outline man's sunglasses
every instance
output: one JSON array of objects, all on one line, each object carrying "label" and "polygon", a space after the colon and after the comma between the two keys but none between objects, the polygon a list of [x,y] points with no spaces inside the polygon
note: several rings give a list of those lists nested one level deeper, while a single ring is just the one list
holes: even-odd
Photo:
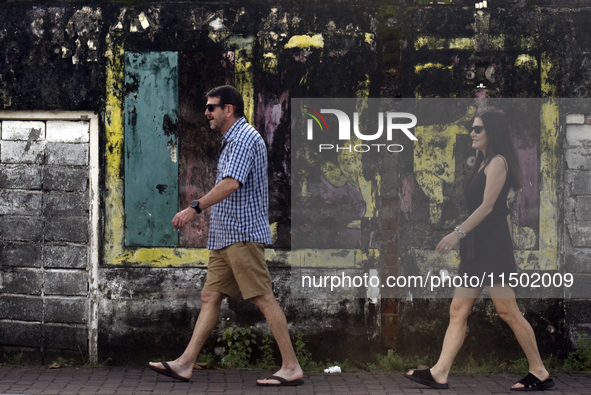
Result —
[{"label": "man's sunglasses", "polygon": [[206,104],[206,111],[211,112],[213,112],[215,109],[215,107],[219,107],[230,106],[236,107],[235,105],[229,104]]},{"label": "man's sunglasses", "polygon": [[472,130],[477,134],[479,134],[484,130],[484,126],[472,126]]}]

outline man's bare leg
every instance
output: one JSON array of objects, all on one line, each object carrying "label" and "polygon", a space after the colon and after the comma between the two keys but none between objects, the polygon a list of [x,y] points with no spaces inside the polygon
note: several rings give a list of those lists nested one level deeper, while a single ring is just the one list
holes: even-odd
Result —
[{"label": "man's bare leg", "polygon": [[[188,379],[192,377],[193,367],[201,350],[216,325],[218,321],[223,294],[218,292],[202,291],[201,295],[202,305],[200,313],[196,322],[192,337],[183,354],[176,360],[168,363],[172,370],[177,374]],[[160,362],[150,362],[150,365],[158,369],[165,370]]]},{"label": "man's bare leg", "polygon": [[[282,364],[281,369],[274,374],[289,381],[300,380],[303,376],[303,372],[296,357],[289,335],[287,321],[283,312],[273,294],[258,296],[253,298],[254,302],[265,316],[270,328],[277,343],[282,357]],[[278,380],[258,380],[258,384],[279,384]]]}]

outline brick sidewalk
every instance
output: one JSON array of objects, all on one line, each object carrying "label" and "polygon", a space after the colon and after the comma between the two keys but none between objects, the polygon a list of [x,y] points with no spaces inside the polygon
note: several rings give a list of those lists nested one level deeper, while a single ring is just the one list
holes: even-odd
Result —
[{"label": "brick sidewalk", "polygon": [[[455,375],[449,378],[450,390],[434,390],[416,384],[404,378],[401,373],[387,375],[364,372],[333,374],[310,373],[304,375],[305,384],[297,387],[272,388],[258,387],[254,384],[258,377],[267,376],[266,372],[244,371],[195,371],[191,383],[182,383],[157,374],[148,369],[123,367],[46,369],[42,367],[0,366],[0,394],[171,394],[203,394],[226,395],[253,394],[393,394],[475,394],[482,395],[504,393],[511,393],[508,388],[520,378],[511,374],[481,375],[477,376]],[[591,377],[579,374],[570,375],[562,373],[553,376],[556,388],[545,392],[552,395],[567,394],[591,394]]]}]

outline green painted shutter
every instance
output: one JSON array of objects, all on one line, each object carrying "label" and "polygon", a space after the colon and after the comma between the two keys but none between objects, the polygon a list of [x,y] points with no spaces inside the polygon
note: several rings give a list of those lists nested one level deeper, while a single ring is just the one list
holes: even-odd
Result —
[{"label": "green painted shutter", "polygon": [[148,52],[144,53],[126,52],[125,57],[125,138],[124,142],[125,214],[125,245],[130,246],[173,246],[178,244],[178,233],[174,232],[171,222],[178,209],[178,143],[176,131],[178,108],[178,54],[174,52]]}]

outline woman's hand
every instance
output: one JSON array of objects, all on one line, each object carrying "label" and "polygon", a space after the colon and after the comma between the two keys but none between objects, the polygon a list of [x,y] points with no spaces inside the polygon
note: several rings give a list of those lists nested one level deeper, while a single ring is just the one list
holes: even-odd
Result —
[{"label": "woman's hand", "polygon": [[444,237],[438,244],[436,248],[436,251],[441,254],[446,254],[450,251],[458,244],[459,240],[460,240],[458,236],[455,232],[451,232],[451,233]]}]

